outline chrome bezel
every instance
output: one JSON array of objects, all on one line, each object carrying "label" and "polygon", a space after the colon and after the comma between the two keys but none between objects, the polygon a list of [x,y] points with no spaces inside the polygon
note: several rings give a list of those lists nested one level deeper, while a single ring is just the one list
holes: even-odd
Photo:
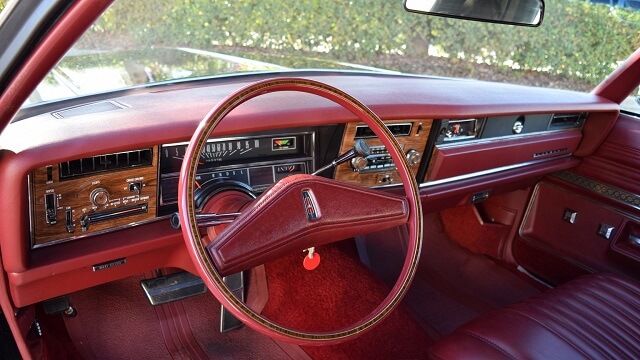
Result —
[{"label": "chrome bezel", "polygon": [[[395,138],[396,137],[401,137],[408,136],[410,135],[413,128],[413,123],[411,122],[404,122],[400,123],[393,123],[385,124],[386,127],[389,128],[389,126],[393,126],[402,125],[409,126],[409,133],[404,134],[393,134]],[[369,135],[371,136],[354,136],[354,139],[362,139],[375,138],[378,136],[374,135]],[[361,124],[360,125],[356,125],[356,135],[357,133],[357,129],[362,128],[369,128],[369,126]]]}]

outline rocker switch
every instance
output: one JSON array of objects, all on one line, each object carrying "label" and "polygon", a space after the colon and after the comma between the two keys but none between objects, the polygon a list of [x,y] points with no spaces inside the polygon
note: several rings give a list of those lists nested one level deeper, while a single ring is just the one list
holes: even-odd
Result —
[{"label": "rocker switch", "polygon": [[65,215],[65,221],[66,229],[68,233],[74,233],[73,218],[73,214],[72,210],[66,210]]},{"label": "rocker switch", "polygon": [[573,209],[566,208],[564,212],[563,219],[565,221],[569,223],[573,224],[576,222],[577,216],[578,215],[577,211],[571,210]]},{"label": "rocker switch", "polygon": [[129,184],[129,190],[130,192],[134,192],[138,195],[141,195],[142,185],[142,183],[140,182],[134,182]]},{"label": "rocker switch", "polygon": [[57,222],[56,215],[56,198],[55,193],[50,193],[45,195],[45,209],[46,223],[50,225],[55,225]]},{"label": "rocker switch", "polygon": [[612,226],[604,223],[600,223],[598,230],[598,234],[606,239],[611,239],[612,236],[614,231],[615,231],[615,227]]}]

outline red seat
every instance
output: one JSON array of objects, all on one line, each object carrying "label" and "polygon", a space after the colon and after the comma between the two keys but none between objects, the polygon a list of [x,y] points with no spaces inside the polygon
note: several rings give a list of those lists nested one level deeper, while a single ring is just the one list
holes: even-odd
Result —
[{"label": "red seat", "polygon": [[435,359],[560,359],[640,359],[640,284],[618,276],[597,274],[582,277],[520,303],[487,314],[471,321],[436,343],[430,350],[430,356]]}]

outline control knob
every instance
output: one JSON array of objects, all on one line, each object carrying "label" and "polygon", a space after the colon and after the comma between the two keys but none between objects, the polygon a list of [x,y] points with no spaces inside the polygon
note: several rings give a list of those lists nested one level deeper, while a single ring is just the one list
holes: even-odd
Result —
[{"label": "control knob", "polygon": [[420,152],[414,149],[410,149],[406,154],[406,158],[409,166],[414,166],[418,164],[420,162],[421,154]]},{"label": "control knob", "polygon": [[359,156],[357,156],[351,160],[351,166],[355,172],[358,172],[364,169],[368,165],[368,161],[365,157]]},{"label": "control knob", "polygon": [[91,192],[90,196],[90,200],[92,204],[96,206],[101,207],[105,205],[109,202],[109,192],[104,188],[96,188]]}]

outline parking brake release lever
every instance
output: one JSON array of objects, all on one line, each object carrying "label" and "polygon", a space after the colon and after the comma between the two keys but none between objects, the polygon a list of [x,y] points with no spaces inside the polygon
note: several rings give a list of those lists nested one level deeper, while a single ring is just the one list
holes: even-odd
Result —
[{"label": "parking brake release lever", "polygon": [[356,139],[355,143],[353,148],[344,153],[339,156],[329,164],[324,166],[310,175],[317,175],[321,173],[330,168],[335,167],[354,158],[359,156],[365,158],[371,154],[370,149],[368,145],[365,140],[361,139]]}]

